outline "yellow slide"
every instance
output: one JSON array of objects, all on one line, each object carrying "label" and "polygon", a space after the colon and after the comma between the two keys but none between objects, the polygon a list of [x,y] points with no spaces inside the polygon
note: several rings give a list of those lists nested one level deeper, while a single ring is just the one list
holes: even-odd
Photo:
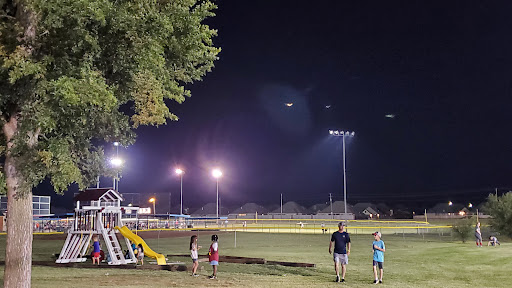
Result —
[{"label": "yellow slide", "polygon": [[144,255],[156,259],[158,265],[166,265],[166,261],[164,255],[154,252],[145,242],[141,237],[137,235],[132,232],[125,226],[124,226],[120,228],[116,225],[115,229],[119,230],[122,235],[137,245],[141,244],[144,250]]}]

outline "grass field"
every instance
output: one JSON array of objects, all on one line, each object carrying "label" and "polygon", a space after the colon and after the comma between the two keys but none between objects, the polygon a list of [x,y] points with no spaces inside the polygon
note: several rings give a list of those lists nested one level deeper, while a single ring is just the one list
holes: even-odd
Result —
[{"label": "grass field", "polygon": [[[371,248],[372,235],[352,235],[352,251],[349,262],[346,283],[335,283],[332,259],[328,252],[329,235],[303,234],[238,233],[235,249],[234,233],[219,234],[220,255],[259,257],[277,261],[290,261],[316,263],[316,268],[298,268],[270,265],[221,263],[217,280],[210,280],[206,277],[211,274],[211,267],[206,263],[202,263],[201,277],[191,277],[189,272],[176,272],[141,270],[58,268],[34,266],[32,279],[33,287],[89,287],[93,286],[106,287],[337,287],[341,285],[349,287],[365,287],[372,285]],[[464,243],[451,241],[450,239],[441,240],[438,236],[384,235],[383,239],[386,244],[384,286],[393,287],[510,287],[510,268],[512,264],[512,243],[506,242],[497,248],[491,247],[476,248],[473,242]],[[188,236],[174,238],[147,239],[147,244],[156,251],[165,254],[188,254]],[[64,240],[49,240],[40,235],[34,242],[34,261],[52,261],[52,254],[60,252]],[[202,255],[206,252],[210,242],[207,236],[200,236],[199,244],[203,246]],[[0,236],[0,257],[4,258],[5,236]],[[178,258],[168,260],[172,262],[184,261],[189,264],[190,258]]]}]

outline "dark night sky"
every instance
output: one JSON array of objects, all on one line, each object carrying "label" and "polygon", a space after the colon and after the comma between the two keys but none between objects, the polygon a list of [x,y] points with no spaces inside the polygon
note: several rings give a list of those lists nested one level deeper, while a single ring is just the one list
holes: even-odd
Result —
[{"label": "dark night sky", "polygon": [[[347,140],[347,159],[348,203],[371,202],[401,203],[417,207],[450,200],[461,202],[480,202],[497,187],[504,191],[510,187],[512,135],[508,132],[512,117],[511,109],[512,70],[511,1],[298,1],[218,1],[217,16],[207,22],[220,32],[214,43],[223,49],[214,69],[202,81],[189,86],[193,96],[182,104],[169,103],[171,108],[181,119],[165,126],[139,128],[137,144],[120,151],[126,162],[119,190],[125,193],[141,193],[143,199],[160,192],[158,205],[168,206],[168,193],[172,192],[173,207],[179,202],[179,178],[172,172],[178,165],[187,171],[184,177],[184,206],[199,207],[215,200],[215,182],[210,173],[212,166],[221,167],[225,175],[220,181],[221,199],[227,205],[238,205],[247,202],[279,204],[279,194],[283,192],[285,200],[308,205],[327,201],[330,192],[336,201],[343,199],[341,138],[328,136],[329,128],[356,130],[356,137]],[[111,180],[105,178],[101,186],[111,185]],[[386,118],[385,114],[396,114],[394,119]],[[285,102],[294,102],[293,107],[285,107]]]}]

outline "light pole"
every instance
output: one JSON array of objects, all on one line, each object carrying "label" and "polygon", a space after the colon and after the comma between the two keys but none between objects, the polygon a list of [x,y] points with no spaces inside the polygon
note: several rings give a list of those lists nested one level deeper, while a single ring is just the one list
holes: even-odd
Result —
[{"label": "light pole", "polygon": [[[111,165],[117,168],[118,168],[123,164],[123,160],[121,158],[117,157],[110,159],[110,161]],[[114,191],[118,191],[118,189],[116,189],[116,177],[114,177],[113,180],[113,187]]]},{"label": "light pole", "polygon": [[183,215],[183,177],[184,171],[182,169],[178,168],[175,171],[176,174],[179,175],[180,175],[180,179],[181,183],[180,188],[180,215]]},{"label": "light pole", "polygon": [[[115,192],[116,191],[118,191],[119,179],[118,181],[119,175],[118,171],[117,173],[116,171],[116,176],[113,180],[113,184]],[[116,159],[119,159],[118,150],[118,146],[119,148],[120,143],[116,141],[112,144],[116,147]],[[120,164],[118,165],[113,164],[117,167],[121,165]],[[117,184],[116,182],[117,179]]]},{"label": "light pole", "polygon": [[218,223],[219,213],[219,179],[222,175],[222,172],[218,169],[216,168],[212,170],[212,175],[216,180],[216,215],[217,221]]},{"label": "light pole", "polygon": [[347,206],[346,193],[347,195],[346,188],[346,163],[345,142],[345,137],[353,137],[355,134],[355,132],[333,130],[329,130],[329,134],[335,136],[341,136],[342,138],[343,160],[343,177],[344,197],[344,212],[346,215],[347,211]]},{"label": "light pole", "polygon": [[150,200],[148,201],[153,203],[153,213],[155,216],[156,212],[155,206],[156,200],[156,199],[157,198],[153,197],[149,199]]}]

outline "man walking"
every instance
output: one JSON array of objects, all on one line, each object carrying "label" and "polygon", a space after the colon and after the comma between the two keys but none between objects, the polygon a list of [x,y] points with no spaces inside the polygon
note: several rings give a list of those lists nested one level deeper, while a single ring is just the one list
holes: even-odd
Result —
[{"label": "man walking", "polygon": [[339,265],[341,262],[342,269],[342,273],[341,282],[345,282],[346,265],[348,264],[348,255],[350,255],[350,248],[351,246],[350,241],[350,237],[348,233],[344,231],[344,222],[341,222],[338,224],[339,230],[333,233],[331,237],[331,240],[329,244],[329,253],[332,254],[332,247],[334,242],[334,251],[333,258],[335,267],[336,277],[336,282],[340,282],[339,271]]}]

